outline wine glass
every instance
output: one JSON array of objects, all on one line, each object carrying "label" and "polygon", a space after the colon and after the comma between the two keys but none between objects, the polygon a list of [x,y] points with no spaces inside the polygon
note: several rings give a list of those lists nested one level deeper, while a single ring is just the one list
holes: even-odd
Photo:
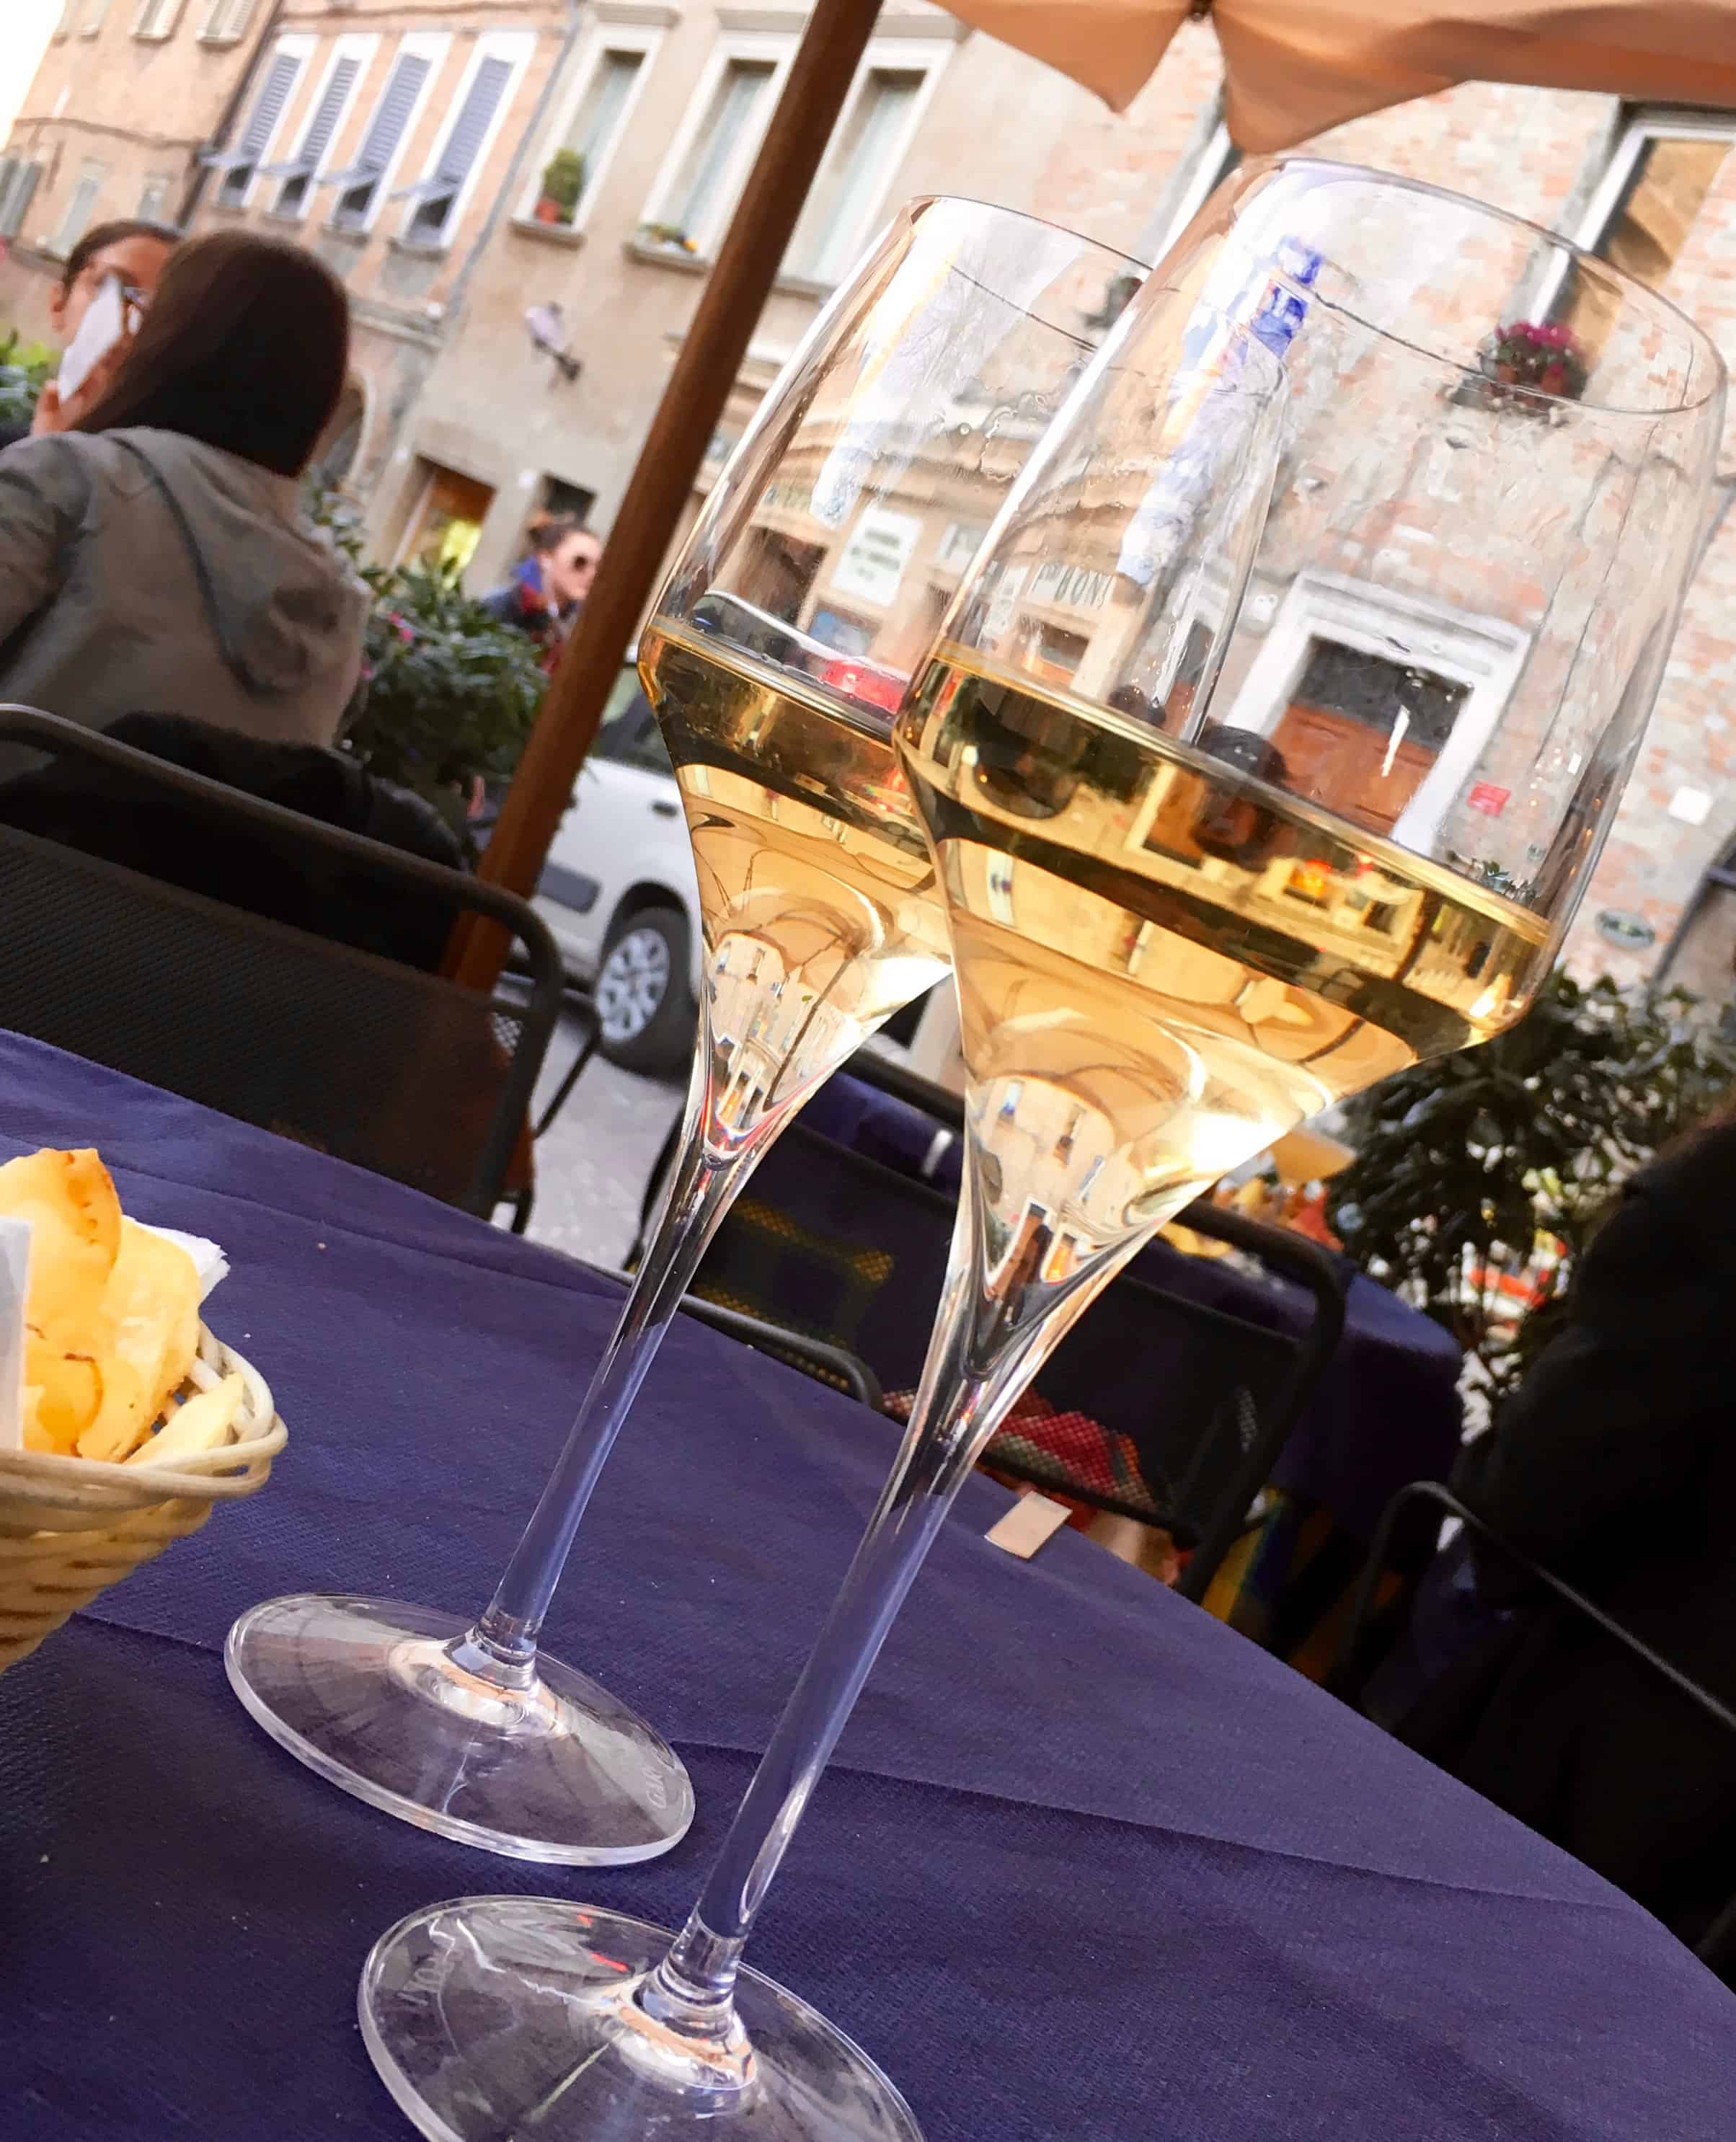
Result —
[{"label": "wine glass", "polygon": [[[743,1942],[847,1713],[963,1475],[1065,1329],[1167,1215],[1310,1110],[1413,1062],[1470,1045],[1518,1019],[1552,958],[1610,817],[1659,675],[1709,496],[1723,402],[1722,367],[1704,336],[1652,294],[1554,239],[1473,203],[1348,168],[1296,160],[1251,168],[1161,264],[1031,460],[953,605],[899,721],[899,744],[934,851],[951,930],[968,1079],[965,1181],[941,1314],[897,1468],[693,1912],[674,1942],[621,1914],[515,1897],[436,1905],[383,1935],[362,1974],[359,2014],[375,2063],[409,2118],[441,2142],[531,2130],[560,2142],[728,2130],[752,2142],[914,2142],[915,2121],[884,2075],[792,1995],[740,1966]],[[1507,321],[1514,289],[1540,272],[1595,289],[1601,339],[1577,397],[1489,369],[1478,320]],[[1250,577],[1245,559],[1281,413],[1278,479]],[[1265,358],[1285,375],[1282,407],[1259,390]],[[1469,679],[1472,646],[1505,652]]]},{"label": "wine glass", "polygon": [[1059,227],[972,202],[935,199],[904,210],[824,310],[718,481],[640,640],[641,672],[675,764],[695,855],[705,935],[701,1030],[678,1159],[653,1235],[555,1470],[481,1620],[379,1600],[306,1594],[264,1602],[237,1621],[225,1650],[230,1680],[252,1716],[293,1754],[338,1785],[414,1824],[501,1854],[551,1862],[618,1864],[656,1855],[680,1838],[693,1812],[687,1772],[653,1729],[583,1673],[538,1652],[538,1636],[593,1486],[713,1230],[759,1157],[804,1100],[888,1016],[945,976],[947,937],[930,857],[890,740],[893,713],[972,555],[1045,425],[1142,271],[1132,263]]},{"label": "wine glass", "polygon": [[[887,2142],[916,2136],[914,2120],[894,2087],[856,2046],[795,1996],[738,1964],[749,1925],[867,1671],[974,1450],[1053,1332],[1033,1324],[1024,1343],[979,1362],[969,1313],[975,1200],[967,1197],[945,1301],[901,1462],[687,1927],[678,1940],[623,1915],[536,1899],[476,1898],[418,1913],[382,1938],[364,1972],[359,2011],[369,2050],[400,2105],[425,2135],[449,2142],[520,2132],[578,2138],[697,2135],[717,2126],[749,2142]],[[1282,369],[1250,334],[1202,306],[1187,307],[1184,334],[1142,333],[1131,351],[1116,333],[1086,373],[1031,466],[1073,471],[1110,545],[1104,555],[1057,544],[981,602],[968,581],[952,606],[1033,625],[1033,659],[1049,664],[1073,644],[1055,613],[1083,614],[1087,640],[1112,616],[1122,668],[1161,705],[1205,700],[1260,523],[1273,468]],[[1129,491],[1174,539],[1122,573],[1111,529]],[[1014,734],[984,775],[1018,782],[1023,746]]]}]

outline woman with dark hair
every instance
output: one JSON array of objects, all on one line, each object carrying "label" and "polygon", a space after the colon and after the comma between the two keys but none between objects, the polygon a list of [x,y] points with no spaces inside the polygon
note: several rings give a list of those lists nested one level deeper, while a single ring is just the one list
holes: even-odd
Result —
[{"label": "woman with dark hair", "polygon": [[[50,326],[62,344],[73,341],[92,300],[111,277],[119,280],[127,299],[136,307],[149,304],[171,252],[180,243],[180,233],[167,225],[145,219],[111,220],[92,226],[68,252],[48,302]],[[100,363],[72,404],[63,409],[57,384],[52,382],[42,390],[31,427],[20,428],[0,427],[0,450],[29,435],[66,429],[97,399],[113,368],[106,362]]]},{"label": "woman with dark hair", "polygon": [[67,432],[29,439],[0,453],[0,699],[26,703],[100,728],[134,711],[183,714],[267,740],[329,744],[358,677],[367,593],[327,538],[302,517],[298,485],[337,408],[348,370],[348,304],[340,284],[309,252],[245,232],[225,232],[185,243],[175,252],[117,372],[95,407]]},{"label": "woman with dark hair", "polygon": [[[1488,1432],[1467,1449],[1453,1477],[1454,1491],[1512,1546],[1601,1606],[1614,1620],[1724,1702],[1736,1706],[1736,1112],[1726,1103],[1704,1125],[1636,1172],[1593,1239],[1576,1275],[1566,1322]],[[1533,1598],[1497,1552],[1474,1552],[1477,1599],[1508,1614],[1500,1632],[1449,1667],[1398,1726],[1401,1737],[1629,1892],[1691,1943],[1736,1891],[1736,1742],[1650,1669],[1552,1597]]]}]

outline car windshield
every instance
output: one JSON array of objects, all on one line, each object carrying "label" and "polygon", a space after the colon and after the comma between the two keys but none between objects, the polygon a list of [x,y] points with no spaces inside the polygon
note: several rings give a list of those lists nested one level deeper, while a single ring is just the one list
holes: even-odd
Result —
[{"label": "car windshield", "polygon": [[594,756],[601,760],[673,776],[673,768],[634,667],[629,663],[624,666],[610,694],[594,748]]}]

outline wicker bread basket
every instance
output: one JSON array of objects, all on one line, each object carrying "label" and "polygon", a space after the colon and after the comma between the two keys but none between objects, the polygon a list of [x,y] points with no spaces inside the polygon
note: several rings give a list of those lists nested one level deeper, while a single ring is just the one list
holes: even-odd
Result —
[{"label": "wicker bread basket", "polygon": [[268,1386],[249,1364],[201,1326],[200,1349],[180,1395],[211,1388],[228,1373],[239,1374],[246,1388],[228,1445],[159,1466],[126,1464],[47,1454],[0,1452],[0,1672],[27,1656],[75,1612],[179,1538],[200,1528],[218,1502],[252,1495],[266,1483],[273,1459],[287,1441]]}]

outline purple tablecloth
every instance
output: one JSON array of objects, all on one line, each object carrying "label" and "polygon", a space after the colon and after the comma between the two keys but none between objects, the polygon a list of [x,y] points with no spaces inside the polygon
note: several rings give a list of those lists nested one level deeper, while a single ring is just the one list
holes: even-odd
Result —
[{"label": "purple tablecloth", "polygon": [[[1460,1350],[1447,1331],[1344,1262],[1349,1285],[1344,1329],[1334,1359],[1299,1420],[1276,1470],[1276,1484],[1307,1503],[1323,1505],[1346,1532],[1366,1542],[1391,1496],[1413,1479],[1447,1478],[1459,1447],[1462,1428]],[[959,1185],[959,1150],[957,1142],[937,1154],[935,1123],[917,1108],[855,1078],[834,1078],[806,1104],[801,1118],[806,1128],[899,1172],[923,1175],[950,1194]],[[1159,1241],[1143,1252],[1130,1270],[1155,1286],[1270,1329],[1300,1332],[1313,1312],[1303,1288],[1275,1276],[1265,1284],[1224,1261],[1190,1256]]]},{"label": "purple tablecloth", "polygon": [[[210,1315],[274,1382],[292,1439],[264,1495],[225,1512],[0,1679],[1,2132],[25,2142],[394,2142],[409,2131],[372,2072],[353,2020],[356,1971],[377,1932],[419,1903],[473,1890],[583,1895],[664,1922],[680,1917],[836,1584],[891,1451],[890,1431],[869,1413],[696,1325],[675,1332],[607,1477],[549,1633],[667,1729],[693,1767],[701,1812],[683,1845],[649,1867],[599,1874],[530,1868],[428,1838],[333,1791],[264,1740],[229,1696],[219,1652],[229,1618],[258,1597],[316,1585],[479,1605],[527,1509],[615,1305],[600,1283],[560,1258],[358,1173],[34,1045],[0,1036],[4,1143],[100,1142],[132,1212],[223,1240],[236,1264]],[[904,2085],[935,2142],[1724,2142],[1736,2004],[1654,1921],[1211,1619],[1071,1533],[1022,1564],[980,1537],[1006,1498],[980,1479],[969,1484],[822,1784],[754,1943],[755,1957],[855,2033]]]}]

